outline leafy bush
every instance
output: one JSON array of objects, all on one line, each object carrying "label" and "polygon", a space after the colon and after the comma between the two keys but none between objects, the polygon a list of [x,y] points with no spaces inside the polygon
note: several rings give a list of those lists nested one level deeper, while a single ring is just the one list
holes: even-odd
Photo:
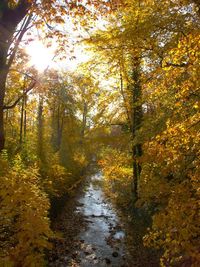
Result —
[{"label": "leafy bush", "polygon": [[45,190],[51,198],[52,197],[57,197],[61,196],[64,192],[66,192],[69,186],[69,182],[71,175],[71,174],[67,172],[66,168],[58,164],[53,164],[51,167],[50,165],[46,173],[43,173],[44,178],[42,183]]},{"label": "leafy bush", "polygon": [[104,174],[104,179],[105,191],[108,196],[117,204],[125,208],[127,208],[129,203],[131,202],[132,196],[131,190],[132,178],[132,169],[130,165],[130,156],[126,153],[121,151],[117,149],[109,148],[107,148],[102,152],[101,157],[102,158],[99,162]]},{"label": "leafy bush", "polygon": [[153,224],[152,228],[144,238],[144,243],[148,246],[153,246],[157,248],[164,248],[164,253],[161,259],[161,266],[183,266],[180,264],[188,262],[189,266],[193,266],[195,267],[199,266],[200,258],[198,251],[199,247],[198,236],[200,235],[199,218],[199,205],[197,195],[197,190],[191,186],[190,182],[186,181],[176,186],[172,192],[167,207],[154,215],[153,220]]},{"label": "leafy bush", "polygon": [[39,185],[39,177],[37,167],[31,167],[25,168],[20,157],[18,155],[13,161],[12,167],[9,168],[6,161],[1,159],[0,164],[1,168],[0,201],[0,222],[1,230],[0,234],[1,244],[0,265],[11,266],[43,266],[44,262],[44,250],[49,248],[48,238],[52,235],[52,233],[49,227],[49,220],[47,216],[48,215],[49,203],[47,196],[41,189]]}]

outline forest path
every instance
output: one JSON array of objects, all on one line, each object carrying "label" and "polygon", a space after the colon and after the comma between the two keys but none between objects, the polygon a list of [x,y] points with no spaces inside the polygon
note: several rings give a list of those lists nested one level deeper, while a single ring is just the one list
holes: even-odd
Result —
[{"label": "forest path", "polygon": [[68,202],[61,216],[58,220],[55,226],[55,230],[63,233],[61,238],[54,239],[54,248],[49,258],[49,266],[57,266],[62,267],[66,266],[95,267],[102,267],[106,266],[121,267],[129,266],[126,259],[126,249],[124,240],[125,234],[122,223],[111,203],[106,199],[101,186],[103,177],[101,172],[99,171],[94,174],[88,176],[81,192]]}]

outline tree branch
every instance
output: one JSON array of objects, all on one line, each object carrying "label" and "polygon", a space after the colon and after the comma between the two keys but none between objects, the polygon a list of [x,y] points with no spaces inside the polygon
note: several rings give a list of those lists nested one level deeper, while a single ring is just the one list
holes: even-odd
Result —
[{"label": "tree branch", "polygon": [[19,73],[27,77],[28,78],[29,78],[34,81],[36,81],[38,80],[29,74],[19,70],[12,68],[8,71],[11,71]]},{"label": "tree branch", "polygon": [[6,110],[14,108],[19,102],[27,93],[33,89],[36,84],[36,81],[33,81],[26,90],[24,90],[23,94],[19,96],[13,104],[9,105],[7,105],[3,106],[3,110]]},{"label": "tree branch", "polygon": [[12,51],[12,53],[9,58],[8,60],[7,67],[9,68],[11,65],[14,59],[20,43],[24,35],[28,28],[28,26],[31,20],[32,16],[32,14],[30,14],[27,18],[25,23],[24,24],[24,25],[20,32],[18,39],[17,39],[14,47]]},{"label": "tree branch", "polygon": [[161,67],[171,67],[169,66],[176,67],[185,67],[189,65],[189,63],[187,62],[178,64],[167,62],[163,64],[165,65]]}]

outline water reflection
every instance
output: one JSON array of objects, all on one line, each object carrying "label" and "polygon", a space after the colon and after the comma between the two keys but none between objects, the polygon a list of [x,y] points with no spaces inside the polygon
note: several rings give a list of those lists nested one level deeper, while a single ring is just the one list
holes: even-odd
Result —
[{"label": "water reflection", "polygon": [[124,262],[124,256],[123,256],[125,249],[124,241],[123,239],[125,235],[123,231],[119,231],[114,229],[119,229],[119,219],[114,209],[110,203],[106,199],[102,190],[99,182],[103,179],[102,173],[98,171],[98,173],[92,176],[89,181],[87,187],[83,196],[79,200],[79,207],[77,208],[77,212],[82,212],[85,218],[88,222],[88,226],[86,230],[80,234],[79,238],[82,240],[82,250],[79,252],[80,266],[85,267],[99,266],[97,267],[111,266],[116,267],[123,266]]}]

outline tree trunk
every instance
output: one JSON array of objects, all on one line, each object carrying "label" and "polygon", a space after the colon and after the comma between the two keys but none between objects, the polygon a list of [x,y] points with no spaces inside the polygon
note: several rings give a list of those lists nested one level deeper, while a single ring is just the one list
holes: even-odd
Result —
[{"label": "tree trunk", "polygon": [[3,109],[5,94],[5,87],[6,79],[6,75],[5,75],[6,73],[0,69],[0,151],[1,153],[2,149],[4,149],[5,142],[4,125],[4,113]]},{"label": "tree trunk", "polygon": [[140,65],[139,60],[136,59],[134,63],[135,63],[133,68],[132,79],[133,79],[132,94],[133,107],[132,112],[132,131],[133,145],[132,149],[133,161],[133,186],[132,191],[133,189],[133,194],[134,204],[138,199],[138,185],[142,168],[141,167],[141,163],[140,165],[139,159],[142,155],[142,144],[140,143],[136,143],[135,138],[139,129],[140,129],[142,122],[143,116],[141,99],[142,93],[142,91],[140,79]]},{"label": "tree trunk", "polygon": [[20,127],[20,147],[22,145],[23,141],[23,136],[24,122],[24,100],[25,100],[23,96],[22,101],[21,108],[21,112]]},{"label": "tree trunk", "polygon": [[43,101],[43,96],[41,96],[39,97],[38,112],[38,126],[37,133],[38,137],[37,144],[38,152],[37,150],[38,157],[40,160],[40,161],[44,163],[45,159],[44,154],[44,126],[43,109],[43,105],[44,99]]},{"label": "tree trunk", "polygon": [[27,109],[26,111],[27,107],[27,96],[25,93],[24,100],[24,140],[26,143],[26,135],[27,121]]},{"label": "tree trunk", "polygon": [[59,103],[59,100],[58,103],[54,104],[52,114],[52,133],[51,140],[52,146],[55,152],[57,152],[60,148],[62,141],[63,126],[64,122],[64,114],[65,110],[62,105],[62,104]]},{"label": "tree trunk", "polygon": [[64,111],[62,107],[62,104],[59,104],[58,107],[57,122],[57,135],[56,140],[57,152],[60,148],[62,139],[63,123],[63,118],[64,114],[63,116]]},{"label": "tree trunk", "polygon": [[82,144],[85,136],[85,132],[87,120],[87,111],[88,113],[87,109],[88,110],[87,104],[84,100],[83,107],[82,122],[81,137],[81,142]]},{"label": "tree trunk", "polygon": [[13,40],[13,38],[16,28],[20,21],[24,18],[27,13],[28,7],[29,7],[31,2],[23,0],[25,1],[20,1],[16,8],[10,8],[8,4],[9,1],[1,1],[0,20],[0,151],[5,148],[4,147],[5,142],[4,125],[4,114],[3,110],[6,88],[6,81],[10,65],[11,64],[13,59],[15,54],[11,53],[10,57],[8,60],[8,52]]},{"label": "tree trunk", "polygon": [[123,100],[123,105],[126,112],[128,126],[130,130],[132,126],[130,110],[128,106],[126,97],[124,92],[123,79],[122,73],[120,71],[120,92],[122,96]]},{"label": "tree trunk", "polygon": [[0,150],[1,152],[3,148],[4,150],[5,138],[4,134],[4,130],[3,121],[4,123],[3,117],[3,113],[2,106],[0,106]]}]

